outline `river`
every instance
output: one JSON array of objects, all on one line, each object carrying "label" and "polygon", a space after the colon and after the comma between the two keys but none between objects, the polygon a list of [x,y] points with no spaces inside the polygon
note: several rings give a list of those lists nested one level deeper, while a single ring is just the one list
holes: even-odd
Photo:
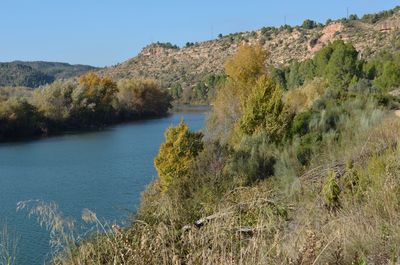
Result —
[{"label": "river", "polygon": [[[79,220],[83,209],[87,208],[95,212],[100,219],[121,224],[136,210],[140,200],[140,194],[151,181],[155,178],[156,174],[153,164],[153,160],[164,137],[164,132],[170,125],[177,124],[183,117],[192,130],[199,130],[204,126],[205,111],[183,111],[164,118],[133,122],[108,128],[101,131],[65,135],[30,141],[0,144],[0,227],[6,223],[11,234],[15,233],[18,239],[18,264],[25,265],[43,264],[49,252],[49,233],[38,225],[35,218],[29,218],[26,211],[16,211],[17,202],[34,199],[57,203],[63,215]],[[80,220],[77,225],[82,225]]]}]

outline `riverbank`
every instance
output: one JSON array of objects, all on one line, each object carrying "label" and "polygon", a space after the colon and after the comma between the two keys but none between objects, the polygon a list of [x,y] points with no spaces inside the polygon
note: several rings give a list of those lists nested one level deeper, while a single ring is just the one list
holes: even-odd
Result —
[{"label": "riverbank", "polygon": [[38,89],[28,96],[15,95],[11,92],[9,96],[0,98],[0,141],[6,141],[42,137],[73,131],[97,130],[109,126],[129,121],[166,116],[171,106],[172,99],[167,89],[161,89],[154,81],[140,80],[122,80],[117,83],[107,77],[100,77],[93,73],[81,76],[77,82],[60,81]]}]

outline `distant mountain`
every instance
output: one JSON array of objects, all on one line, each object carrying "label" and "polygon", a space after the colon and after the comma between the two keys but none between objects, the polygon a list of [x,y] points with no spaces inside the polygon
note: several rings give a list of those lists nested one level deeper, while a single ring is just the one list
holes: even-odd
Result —
[{"label": "distant mountain", "polygon": [[286,25],[279,28],[273,27],[265,27],[256,31],[236,33],[224,36],[220,34],[218,39],[197,43],[187,43],[183,49],[169,43],[154,43],[144,48],[140,54],[124,62],[112,67],[101,69],[100,74],[108,75],[116,79],[127,78],[144,78],[155,79],[165,87],[171,87],[178,83],[184,88],[192,87],[209,75],[222,74],[225,60],[234,53],[237,47],[243,43],[260,43],[269,53],[269,64],[277,66],[286,64],[293,60],[303,60],[309,58],[326,44],[338,39],[352,42],[363,58],[368,58],[372,57],[381,51],[395,51],[400,50],[400,7],[390,10],[375,14],[368,14],[359,19],[356,15],[352,15],[347,18],[335,21],[330,20],[323,24],[307,20],[300,26],[293,27]]},{"label": "distant mountain", "polygon": [[66,79],[78,76],[90,71],[98,70],[98,68],[85,65],[71,65],[67,63],[49,62],[35,61],[31,62],[17,61],[5,63],[0,63],[0,86],[23,86],[33,88],[39,87],[39,86],[51,83],[58,79]]}]

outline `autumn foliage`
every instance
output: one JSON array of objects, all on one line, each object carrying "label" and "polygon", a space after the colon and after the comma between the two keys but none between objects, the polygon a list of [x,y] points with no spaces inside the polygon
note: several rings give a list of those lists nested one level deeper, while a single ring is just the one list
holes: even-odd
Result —
[{"label": "autumn foliage", "polygon": [[187,124],[183,120],[175,127],[170,127],[165,134],[165,142],[160,147],[159,153],[156,157],[154,163],[159,176],[160,187],[162,191],[167,191],[169,187],[173,182],[186,177],[189,173],[189,169],[195,158],[203,148],[203,144],[202,140],[203,136],[201,133],[190,132]]}]

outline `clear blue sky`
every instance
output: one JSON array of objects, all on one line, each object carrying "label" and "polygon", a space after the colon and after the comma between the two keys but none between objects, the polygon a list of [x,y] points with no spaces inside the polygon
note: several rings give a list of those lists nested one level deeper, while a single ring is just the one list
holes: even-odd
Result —
[{"label": "clear blue sky", "polygon": [[261,0],[116,0],[0,0],[0,61],[25,60],[41,60],[88,64],[99,66],[111,65],[125,60],[136,55],[147,44],[158,41],[183,45],[188,41],[195,42],[215,38],[219,33],[226,34],[241,31],[254,30],[266,26],[278,26],[284,23],[285,14],[289,25],[301,24],[306,17],[323,23],[329,18],[340,18],[346,16],[346,11],[360,15],[392,8],[400,4],[399,0]]}]

